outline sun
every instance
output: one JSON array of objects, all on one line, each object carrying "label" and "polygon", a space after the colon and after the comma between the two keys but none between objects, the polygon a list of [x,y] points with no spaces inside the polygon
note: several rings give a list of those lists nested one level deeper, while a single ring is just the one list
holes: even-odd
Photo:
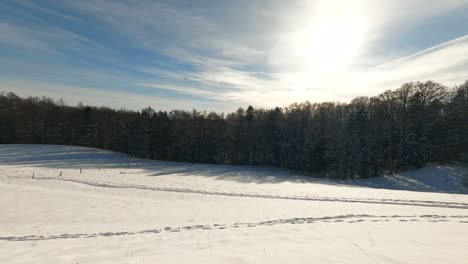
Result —
[{"label": "sun", "polygon": [[360,17],[351,11],[341,10],[332,10],[322,15],[318,18],[306,24],[293,36],[294,48],[298,58],[305,69],[304,70],[310,72],[329,73],[343,69],[350,64],[352,60],[357,54],[361,46],[363,38],[365,25]]}]

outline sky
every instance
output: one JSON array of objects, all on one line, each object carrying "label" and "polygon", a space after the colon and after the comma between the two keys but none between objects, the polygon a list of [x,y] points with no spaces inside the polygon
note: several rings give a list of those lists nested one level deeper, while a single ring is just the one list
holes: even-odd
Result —
[{"label": "sky", "polygon": [[0,91],[13,92],[21,96],[46,96],[55,99],[63,98],[68,105],[85,104],[137,110],[149,106],[157,110],[192,109],[225,112],[249,106],[270,108],[308,100],[312,102],[334,101],[347,102],[358,96],[373,96],[390,89],[396,89],[406,82],[433,80],[451,87],[468,79],[468,0],[342,0],[238,0],[234,1],[222,0],[113,1],[105,0],[56,1],[2,0],[0,4]]}]

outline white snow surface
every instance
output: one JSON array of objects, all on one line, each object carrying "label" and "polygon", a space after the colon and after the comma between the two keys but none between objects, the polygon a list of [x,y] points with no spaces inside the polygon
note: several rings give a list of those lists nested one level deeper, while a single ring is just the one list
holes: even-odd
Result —
[{"label": "white snow surface", "polygon": [[81,147],[41,145],[0,145],[0,263],[195,263],[468,263],[468,191],[461,183],[468,173],[464,167],[449,165],[434,165],[418,170],[371,179],[341,182],[300,176],[276,168],[198,164],[140,160],[113,152]]}]

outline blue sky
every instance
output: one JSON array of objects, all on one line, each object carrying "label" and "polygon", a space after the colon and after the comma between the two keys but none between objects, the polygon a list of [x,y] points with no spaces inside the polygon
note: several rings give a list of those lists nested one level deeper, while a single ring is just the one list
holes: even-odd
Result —
[{"label": "blue sky", "polygon": [[348,101],[354,97],[363,95],[372,96],[389,89],[395,89],[405,82],[431,79],[452,86],[468,79],[468,0],[424,1],[420,0],[300,1],[261,0],[255,1],[178,0],[164,1],[47,1],[8,0],[0,2],[0,91],[12,91],[22,96],[48,96],[55,99],[62,98],[70,105],[79,103],[137,110],[148,105],[156,109],[188,109],[231,111],[241,106],[267,107],[286,106],[294,102]]}]

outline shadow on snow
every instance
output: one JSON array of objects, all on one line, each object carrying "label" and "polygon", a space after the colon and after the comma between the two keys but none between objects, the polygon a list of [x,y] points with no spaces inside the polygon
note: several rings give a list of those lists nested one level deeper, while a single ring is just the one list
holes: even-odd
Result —
[{"label": "shadow on snow", "polygon": [[83,147],[43,145],[0,145],[0,165],[31,166],[61,169],[80,168],[86,169],[93,168],[112,169],[139,168],[146,176],[157,177],[174,175],[178,177],[191,176],[209,177],[218,180],[234,181],[244,183],[271,184],[286,182],[301,183],[313,183],[344,186],[429,192],[458,193],[467,194],[468,189],[463,187],[462,183],[468,176],[467,170],[459,166],[429,166],[421,169],[375,178],[343,181],[308,177],[296,175],[281,169],[269,167],[241,166],[172,162],[138,159],[114,152]]}]

